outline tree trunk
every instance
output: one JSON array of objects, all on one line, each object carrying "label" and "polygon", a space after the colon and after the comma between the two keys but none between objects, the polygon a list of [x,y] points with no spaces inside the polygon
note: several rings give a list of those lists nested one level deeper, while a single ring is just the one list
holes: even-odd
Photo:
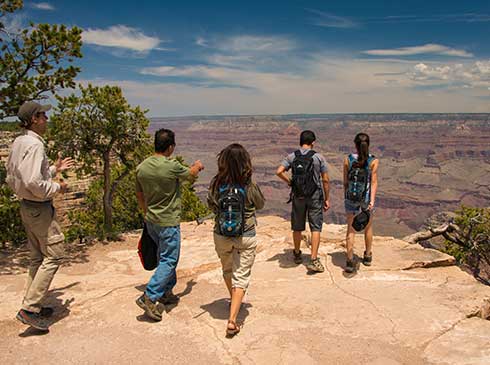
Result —
[{"label": "tree trunk", "polygon": [[444,224],[436,228],[433,228],[429,230],[417,232],[411,235],[404,237],[403,240],[409,242],[407,243],[415,244],[422,241],[428,240],[432,238],[443,234],[447,232],[447,231],[450,226],[448,224]]},{"label": "tree trunk", "polygon": [[112,209],[111,179],[110,159],[110,155],[108,151],[103,153],[103,165],[104,187],[103,203],[104,217],[104,232],[106,236],[112,235],[113,228]]}]

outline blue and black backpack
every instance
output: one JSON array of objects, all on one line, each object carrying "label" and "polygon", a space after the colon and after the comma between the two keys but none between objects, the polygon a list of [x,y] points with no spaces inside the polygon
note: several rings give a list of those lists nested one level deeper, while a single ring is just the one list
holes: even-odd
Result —
[{"label": "blue and black backpack", "polygon": [[244,231],[245,219],[244,217],[246,192],[244,188],[236,185],[221,185],[219,188],[219,196],[218,200],[219,210],[218,221],[220,234],[224,236],[233,237],[243,236]]},{"label": "blue and black backpack", "polygon": [[359,167],[354,165],[357,160],[357,156],[352,154],[348,156],[349,167],[348,174],[348,186],[346,192],[346,199],[352,202],[365,202],[367,199],[367,194],[369,189],[370,181],[370,167],[371,162],[375,159],[375,156],[369,155],[367,160],[364,166]]}]

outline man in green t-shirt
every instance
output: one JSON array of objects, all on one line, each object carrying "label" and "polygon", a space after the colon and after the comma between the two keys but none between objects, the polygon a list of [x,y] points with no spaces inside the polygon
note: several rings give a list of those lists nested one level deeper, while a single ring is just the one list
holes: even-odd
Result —
[{"label": "man in green t-shirt", "polygon": [[167,129],[160,129],[155,134],[155,153],[146,159],[137,167],[136,176],[136,192],[139,205],[144,212],[146,225],[150,236],[158,246],[159,262],[156,270],[148,283],[144,294],[136,300],[137,305],[141,307],[150,318],[158,321],[162,319],[163,306],[160,305],[178,301],[178,297],[173,294],[172,290],[176,283],[176,267],[178,263],[180,251],[180,233],[181,199],[180,185],[181,181],[193,181],[204,167],[198,159],[190,168],[183,165],[175,159],[170,158],[176,146],[174,132]]}]

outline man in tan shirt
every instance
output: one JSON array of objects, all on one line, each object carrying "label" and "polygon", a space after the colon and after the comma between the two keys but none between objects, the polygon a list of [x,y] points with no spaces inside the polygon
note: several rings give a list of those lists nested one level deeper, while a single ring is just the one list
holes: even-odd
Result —
[{"label": "man in tan shirt", "polygon": [[22,221],[26,231],[30,250],[30,263],[26,290],[21,309],[17,314],[16,318],[23,323],[31,326],[40,330],[48,330],[47,317],[51,316],[53,312],[52,308],[42,306],[42,302],[64,255],[63,241],[64,237],[56,217],[56,213],[52,203],[53,198],[58,192],[65,193],[68,185],[62,181],[58,183],[52,180],[57,173],[69,169],[74,165],[71,158],[61,159],[60,155],[54,165],[50,166],[45,151],[43,136],[47,129],[47,119],[46,112],[52,107],[48,105],[41,105],[35,102],[26,102],[19,108],[18,115],[21,126],[25,129],[25,133],[15,139],[10,152],[7,164],[7,182],[14,191],[20,201],[20,210]]}]

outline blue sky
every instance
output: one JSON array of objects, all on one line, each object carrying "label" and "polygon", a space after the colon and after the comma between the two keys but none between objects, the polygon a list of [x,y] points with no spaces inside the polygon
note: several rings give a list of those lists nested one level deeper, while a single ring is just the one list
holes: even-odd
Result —
[{"label": "blue sky", "polygon": [[79,63],[83,70],[78,79],[83,83],[121,85],[130,104],[137,104],[149,109],[148,116],[163,116],[217,114],[269,114],[359,112],[490,112],[490,1],[210,1],[79,1],[25,2],[24,10],[10,20],[10,24],[27,24],[28,20],[80,26],[84,31],[83,59]]}]

